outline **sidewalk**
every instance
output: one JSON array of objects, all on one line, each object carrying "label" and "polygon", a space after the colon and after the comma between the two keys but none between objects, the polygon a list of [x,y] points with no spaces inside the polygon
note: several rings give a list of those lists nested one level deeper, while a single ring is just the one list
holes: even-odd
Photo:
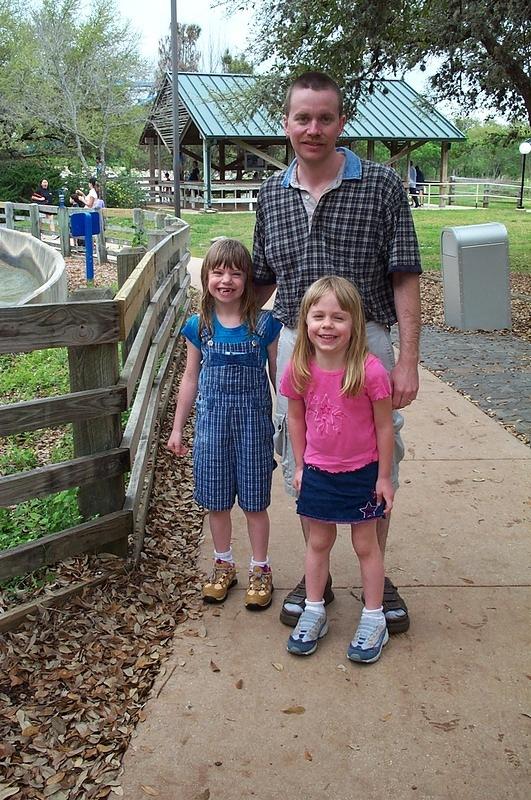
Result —
[{"label": "sidewalk", "polygon": [[[158,797],[162,800],[306,800],[401,799],[527,800],[529,793],[529,734],[531,710],[529,652],[529,555],[531,451],[450,387],[422,369],[420,398],[406,413],[406,451],[386,559],[387,573],[400,587],[409,605],[412,623],[409,633],[392,637],[377,665],[352,665],[344,655],[359,616],[359,571],[348,542],[348,528],[342,527],[331,558],[336,600],[329,608],[330,630],[313,656],[299,659],[285,652],[288,629],[277,621],[283,595],[302,574],[303,545],[293,502],[285,497],[279,469],[275,474],[272,508],[271,556],[276,590],[271,610],[254,614],[243,609],[243,599],[249,550],[242,513],[235,514],[234,549],[240,568],[240,582],[222,607],[207,606],[202,621],[185,625],[176,635],[175,648],[124,759],[123,796],[129,800]],[[208,570],[212,553],[208,535],[203,546],[203,567]]]}]

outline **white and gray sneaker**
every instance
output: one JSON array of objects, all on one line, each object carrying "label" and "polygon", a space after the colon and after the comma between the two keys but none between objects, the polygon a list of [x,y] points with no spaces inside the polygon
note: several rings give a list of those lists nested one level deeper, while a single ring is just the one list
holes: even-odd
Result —
[{"label": "white and gray sneaker", "polygon": [[356,632],[347,650],[347,657],[352,661],[362,663],[372,663],[379,660],[383,647],[388,643],[389,637],[384,615],[363,614],[363,612]]},{"label": "white and gray sneaker", "polygon": [[319,614],[311,610],[304,609],[298,620],[297,624],[292,633],[288,638],[287,647],[288,652],[298,655],[309,655],[315,652],[317,648],[319,639],[325,636],[328,631],[328,625],[326,613]]}]

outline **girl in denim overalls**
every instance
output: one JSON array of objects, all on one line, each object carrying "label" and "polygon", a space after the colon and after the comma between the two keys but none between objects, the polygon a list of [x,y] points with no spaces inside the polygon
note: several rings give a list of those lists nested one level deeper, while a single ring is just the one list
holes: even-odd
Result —
[{"label": "girl in denim overalls", "polygon": [[202,588],[203,599],[208,602],[222,602],[237,581],[231,545],[231,511],[236,498],[246,517],[252,552],[245,603],[248,609],[262,609],[270,606],[273,587],[268,557],[269,521],[267,509],[270,503],[272,472],[274,468],[272,406],[270,387],[265,366],[267,361],[271,380],[274,387],[277,342],[281,326],[269,312],[257,310],[252,280],[252,264],[249,252],[239,241],[223,238],[210,247],[203,262],[201,274],[203,293],[200,312],[188,319],[182,330],[187,342],[187,360],[179,391],[172,432],[167,447],[181,457],[189,451],[183,441],[183,427],[196,400],[196,418],[193,460],[196,501],[209,510],[209,523],[214,545],[214,562],[212,575]]}]

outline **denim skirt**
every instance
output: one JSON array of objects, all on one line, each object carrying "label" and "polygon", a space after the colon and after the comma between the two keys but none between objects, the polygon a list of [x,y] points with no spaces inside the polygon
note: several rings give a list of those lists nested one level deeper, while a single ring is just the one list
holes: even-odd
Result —
[{"label": "denim skirt", "polygon": [[326,522],[341,524],[351,524],[384,517],[385,503],[378,504],[376,500],[375,486],[378,473],[378,462],[373,462],[357,470],[346,472],[331,473],[311,465],[305,465],[297,505],[297,514]]}]

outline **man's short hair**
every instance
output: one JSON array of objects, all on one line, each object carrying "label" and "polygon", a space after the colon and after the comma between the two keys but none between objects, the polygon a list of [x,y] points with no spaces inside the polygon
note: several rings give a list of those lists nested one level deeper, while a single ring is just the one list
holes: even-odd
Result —
[{"label": "man's short hair", "polygon": [[289,113],[292,92],[296,89],[311,89],[315,91],[321,91],[330,89],[335,92],[338,99],[338,106],[339,116],[343,116],[343,95],[338,83],[325,73],[316,71],[307,71],[299,76],[292,82],[287,91],[284,106],[284,113],[287,117]]}]

